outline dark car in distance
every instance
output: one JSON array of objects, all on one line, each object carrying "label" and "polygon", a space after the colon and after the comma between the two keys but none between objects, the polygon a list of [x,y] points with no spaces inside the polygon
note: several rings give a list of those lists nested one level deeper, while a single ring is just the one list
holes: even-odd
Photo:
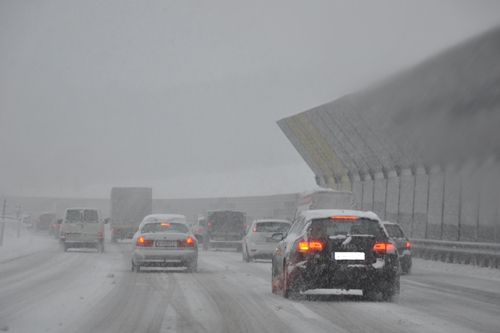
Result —
[{"label": "dark car in distance", "polygon": [[281,239],[272,258],[272,292],[277,294],[280,290],[286,299],[290,296],[313,291],[326,293],[333,288],[348,291],[352,289],[361,290],[363,295],[367,299],[375,299],[381,294],[382,299],[389,301],[399,294],[400,286],[400,275],[397,252],[394,243],[386,232],[379,217],[372,212],[366,212],[350,210],[316,210],[302,212],[286,234],[276,233],[272,237],[276,239]]},{"label": "dark car in distance", "polygon": [[35,220],[34,225],[35,232],[42,231],[48,231],[53,222],[56,220],[56,214],[54,213],[46,212],[48,213],[43,213],[39,215],[37,219]]},{"label": "dark car in distance", "polygon": [[49,235],[55,237],[53,238],[59,239],[60,235],[60,228],[62,223],[62,219],[56,219],[58,220],[54,220],[52,224],[49,227]]},{"label": "dark car in distance", "polygon": [[389,235],[394,242],[396,246],[398,253],[401,271],[403,274],[407,275],[411,273],[412,262],[411,245],[410,241],[405,235],[402,229],[399,224],[393,221],[383,221],[383,224]]}]

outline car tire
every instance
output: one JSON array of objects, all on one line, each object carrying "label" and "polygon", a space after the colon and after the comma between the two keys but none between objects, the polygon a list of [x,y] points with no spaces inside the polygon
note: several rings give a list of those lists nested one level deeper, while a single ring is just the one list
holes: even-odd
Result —
[{"label": "car tire", "polygon": [[291,297],[293,293],[292,289],[290,288],[289,283],[288,269],[286,268],[286,264],[283,264],[282,278],[283,290],[283,297],[287,299]]},{"label": "car tire", "polygon": [[273,294],[277,294],[278,292],[278,288],[276,285],[276,270],[275,266],[274,261],[272,261],[271,278],[271,290]]},{"label": "car tire", "polygon": [[391,278],[387,281],[382,282],[382,299],[385,301],[392,302],[390,301],[395,301],[400,292],[400,277],[401,276],[397,275],[396,276]]},{"label": "car tire", "polygon": [[62,243],[61,246],[61,248],[63,252],[67,252],[68,247],[67,246],[65,243]]},{"label": "car tire", "polygon": [[197,271],[197,259],[190,261],[186,264],[188,264],[187,268],[187,272],[192,273],[198,272]]}]

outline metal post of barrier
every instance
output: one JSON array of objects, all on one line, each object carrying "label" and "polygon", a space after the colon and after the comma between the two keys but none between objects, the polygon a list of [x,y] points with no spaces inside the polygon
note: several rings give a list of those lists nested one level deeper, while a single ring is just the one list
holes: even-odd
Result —
[{"label": "metal post of barrier", "polygon": [[2,221],[0,229],[0,246],[4,245],[3,244],[3,239],[5,223],[4,216],[5,216],[6,200],[7,199],[4,199],[3,209],[2,216]]}]

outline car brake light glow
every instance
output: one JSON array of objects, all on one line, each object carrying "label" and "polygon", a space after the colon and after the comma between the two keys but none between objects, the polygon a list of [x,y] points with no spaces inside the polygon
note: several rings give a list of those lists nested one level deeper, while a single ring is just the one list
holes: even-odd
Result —
[{"label": "car brake light glow", "polygon": [[103,233],[102,232],[98,232],[98,237],[102,237],[103,235]]},{"label": "car brake light glow", "polygon": [[246,223],[245,221],[243,224],[243,225],[245,228],[247,224]]},{"label": "car brake light glow", "polygon": [[61,237],[65,237],[66,236],[66,232],[61,232]]},{"label": "car brake light glow", "polygon": [[374,245],[373,250],[377,252],[382,252],[384,253],[388,251],[393,251],[395,248],[393,244],[389,243],[377,243],[375,244]]},{"label": "car brake light glow", "polygon": [[319,251],[321,251],[323,248],[323,243],[319,241],[301,241],[300,243],[299,241],[298,248],[299,252]]},{"label": "car brake light glow", "polygon": [[195,232],[199,232],[199,228],[195,228]]},{"label": "car brake light glow", "polygon": [[257,228],[255,226],[253,229],[253,232],[256,232],[257,230]]},{"label": "car brake light glow", "polygon": [[180,247],[190,247],[194,246],[194,239],[190,236],[188,236],[187,239],[183,240],[179,240],[177,246]]},{"label": "car brake light glow", "polygon": [[406,241],[406,248],[410,248],[410,241]]},{"label": "car brake light glow", "polygon": [[111,228],[111,232],[114,232],[114,228]]},{"label": "car brake light glow", "polygon": [[153,241],[152,240],[148,240],[143,237],[144,236],[139,236],[136,243],[137,246],[148,247],[152,247],[153,243]]},{"label": "car brake light glow", "polygon": [[344,220],[355,220],[359,217],[355,216],[344,216],[341,215],[337,216],[331,216],[331,219]]},{"label": "car brake light glow", "polygon": [[207,222],[207,226],[211,227],[209,226],[211,226],[211,222]]},{"label": "car brake light glow", "polygon": [[170,225],[170,223],[166,223],[164,222],[160,224],[162,225],[161,226],[169,227]]}]

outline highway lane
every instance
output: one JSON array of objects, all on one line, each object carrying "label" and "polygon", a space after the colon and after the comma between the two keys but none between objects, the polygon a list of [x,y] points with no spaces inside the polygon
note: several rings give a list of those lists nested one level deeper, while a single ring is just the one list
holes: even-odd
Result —
[{"label": "highway lane", "polygon": [[241,332],[302,332],[306,331],[325,332],[497,332],[500,314],[500,293],[497,280],[482,276],[464,275],[419,267],[417,260],[412,275],[402,277],[401,294],[397,302],[389,303],[362,300],[355,296],[310,300],[287,300],[270,292],[270,261],[243,262],[239,252],[199,251],[198,273],[192,274],[177,270],[142,270],[138,273],[130,271],[130,243],[106,244],[106,252],[101,254],[91,250],[61,252],[55,240],[45,241],[45,235],[37,235],[45,242],[43,250],[0,263],[0,328],[5,327],[12,332]]}]

